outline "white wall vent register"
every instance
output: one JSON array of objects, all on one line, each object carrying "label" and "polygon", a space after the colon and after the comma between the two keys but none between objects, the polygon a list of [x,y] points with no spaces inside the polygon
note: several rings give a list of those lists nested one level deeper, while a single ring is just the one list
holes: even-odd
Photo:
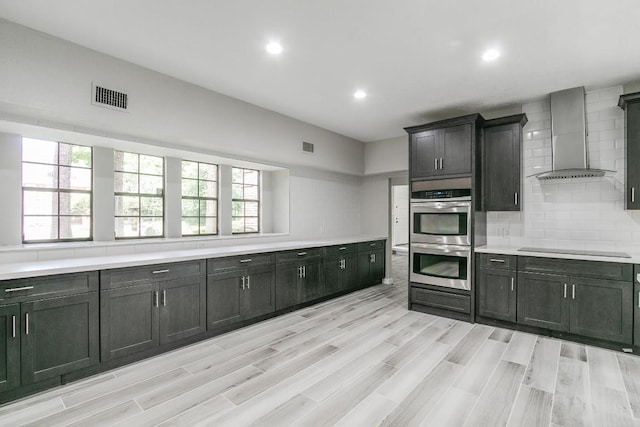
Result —
[{"label": "white wall vent register", "polygon": [[128,103],[128,94],[103,87],[94,83],[92,86],[92,104],[121,111],[127,111]]}]

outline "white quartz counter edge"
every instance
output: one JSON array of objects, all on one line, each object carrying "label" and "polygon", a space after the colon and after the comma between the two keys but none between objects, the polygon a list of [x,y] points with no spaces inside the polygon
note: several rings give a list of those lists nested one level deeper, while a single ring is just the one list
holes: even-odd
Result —
[{"label": "white quartz counter edge", "polygon": [[508,247],[482,246],[474,248],[475,253],[489,253],[505,255],[511,255],[566,259],[596,261],[611,262],[637,264],[640,264],[640,254],[628,253],[632,258],[595,256],[587,255],[567,254],[551,252],[537,252],[519,251],[518,248]]},{"label": "white quartz counter edge", "polygon": [[248,254],[291,250],[362,242],[387,239],[385,236],[360,236],[336,239],[306,240],[231,246],[186,250],[149,252],[133,254],[64,259],[45,261],[13,263],[8,263],[0,266],[0,280],[24,278],[88,271],[175,262]]}]

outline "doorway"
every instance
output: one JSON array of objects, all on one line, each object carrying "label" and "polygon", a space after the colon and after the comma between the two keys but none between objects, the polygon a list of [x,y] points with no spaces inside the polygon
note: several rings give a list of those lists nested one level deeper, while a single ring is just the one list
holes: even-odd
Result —
[{"label": "doorway", "polygon": [[405,184],[403,185],[391,185],[391,202],[392,206],[391,219],[392,223],[391,230],[391,235],[392,251],[395,253],[407,253],[409,240],[409,186]]}]

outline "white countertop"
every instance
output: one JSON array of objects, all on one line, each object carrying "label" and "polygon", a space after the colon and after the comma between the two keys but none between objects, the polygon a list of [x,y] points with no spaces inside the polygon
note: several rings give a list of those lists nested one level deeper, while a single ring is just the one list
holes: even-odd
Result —
[{"label": "white countertop", "polygon": [[[553,252],[548,252],[518,251],[520,247],[498,246],[489,245],[487,246],[480,246],[473,249],[477,253],[489,253],[507,255],[529,256],[538,257],[568,259],[593,261],[614,262],[621,263],[640,264],[640,254],[628,253],[631,258],[619,257],[603,256],[583,255]],[[557,249],[549,249],[552,250],[559,250]]]},{"label": "white countertop", "polygon": [[188,250],[163,251],[121,255],[87,257],[31,262],[9,263],[0,265],[0,280],[5,280],[68,273],[145,265],[222,257],[228,256],[280,251],[354,243],[376,240],[386,240],[386,236],[351,236],[353,237],[310,240],[302,240],[259,244],[228,246]]}]

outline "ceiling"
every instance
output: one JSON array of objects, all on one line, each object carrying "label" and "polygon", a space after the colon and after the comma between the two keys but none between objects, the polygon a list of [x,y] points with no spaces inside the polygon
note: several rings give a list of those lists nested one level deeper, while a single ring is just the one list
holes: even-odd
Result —
[{"label": "ceiling", "polygon": [[[505,0],[396,0],[266,0],[191,0],[187,2],[174,0],[92,0],[0,0],[0,17],[195,84],[316,125],[365,142],[404,135],[402,128],[456,115],[504,108],[565,88],[584,85],[589,89],[640,80],[640,2],[636,0],[543,0],[520,2]],[[285,51],[275,58],[263,48],[272,39],[281,41]],[[484,51],[495,46],[503,55],[490,64],[480,59]],[[360,101],[352,97],[355,89],[367,90],[368,96]]]}]

